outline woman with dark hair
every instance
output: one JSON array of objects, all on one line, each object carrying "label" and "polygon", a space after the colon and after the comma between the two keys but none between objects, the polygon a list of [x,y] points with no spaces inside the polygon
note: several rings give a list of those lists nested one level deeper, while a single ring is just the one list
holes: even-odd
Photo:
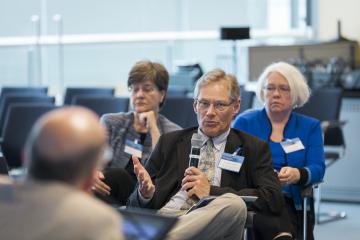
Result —
[{"label": "woman with dark hair", "polygon": [[104,171],[98,173],[97,180],[94,189],[98,196],[107,202],[121,204],[125,204],[129,195],[131,194],[137,181],[136,177],[133,172],[133,164],[130,159],[132,155],[139,157],[144,165],[152,150],[155,146],[161,134],[181,129],[178,125],[170,121],[159,113],[160,108],[164,103],[168,86],[169,79],[169,75],[164,66],[159,63],[148,61],[139,61],[134,65],[130,71],[127,84],[131,94],[130,98],[133,111],[108,114],[102,116],[101,121],[107,128],[110,145],[113,151],[113,156],[112,160]]}]

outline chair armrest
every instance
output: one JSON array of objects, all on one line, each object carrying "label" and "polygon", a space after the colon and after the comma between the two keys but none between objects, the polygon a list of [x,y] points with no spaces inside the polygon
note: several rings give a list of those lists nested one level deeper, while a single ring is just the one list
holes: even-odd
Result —
[{"label": "chair armrest", "polygon": [[319,186],[321,182],[319,182],[305,186],[302,190],[301,193],[302,198],[312,197],[313,195],[313,190],[319,187]]},{"label": "chair armrest", "polygon": [[342,128],[348,121],[346,120],[332,120],[328,121],[322,121],[321,123],[321,127],[324,133],[328,128],[333,128],[338,127]]},{"label": "chair armrest", "polygon": [[251,228],[253,227],[253,223],[254,215],[257,213],[254,211],[247,211],[247,216],[245,224],[245,228]]},{"label": "chair armrest", "polygon": [[240,196],[244,201],[248,209],[247,212],[247,216],[245,224],[245,228],[252,228],[253,224],[253,220],[254,216],[256,213],[254,210],[250,209],[249,210],[249,206],[251,209],[251,205],[259,198],[256,196]]},{"label": "chair armrest", "polygon": [[240,196],[244,201],[247,205],[252,203],[258,199],[258,197],[256,196]]}]

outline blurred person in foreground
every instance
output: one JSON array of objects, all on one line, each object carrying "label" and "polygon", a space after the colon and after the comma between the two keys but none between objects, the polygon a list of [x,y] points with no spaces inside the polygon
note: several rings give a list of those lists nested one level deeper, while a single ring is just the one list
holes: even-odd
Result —
[{"label": "blurred person in foreground", "polygon": [[[259,110],[253,110],[238,115],[233,124],[234,128],[247,132],[268,142],[270,146],[272,155],[272,164],[282,185],[282,191],[285,197],[287,209],[291,219],[292,229],[292,234],[302,240],[303,218],[301,190],[308,185],[322,181],[325,171],[324,154],[322,134],[320,123],[318,120],[293,112],[294,108],[303,106],[309,100],[310,90],[302,74],[293,66],[284,62],[278,62],[268,66],[261,75],[258,82],[257,94],[259,98],[264,104],[264,108]],[[307,227],[307,239],[314,239],[313,232],[315,221],[313,199],[310,202]]]},{"label": "blurred person in foreground", "polygon": [[122,239],[120,216],[112,209],[90,195],[98,168],[105,163],[107,152],[106,133],[97,116],[88,110],[78,107],[68,107],[51,111],[39,119],[34,126],[28,138],[24,152],[24,160],[28,170],[27,176],[23,182],[7,183],[3,181],[0,185],[0,239],[27,239],[31,240],[54,239],[106,239],[111,240]]},{"label": "blurred person in foreground", "polygon": [[[283,210],[284,202],[279,181],[271,165],[271,158],[270,151],[266,143],[246,133],[230,128],[231,123],[240,108],[240,91],[236,78],[219,69],[215,69],[205,74],[197,81],[194,93],[194,102],[193,106],[196,113],[199,126],[183,130],[175,131],[161,136],[145,167],[133,155],[134,168],[138,181],[138,186],[129,199],[128,205],[156,209],[161,214],[179,217],[179,221],[168,235],[168,239],[241,239],[247,215],[247,207],[241,196],[254,196],[258,198],[251,204],[249,209],[255,211],[253,226],[256,239],[291,239],[287,225],[288,219]],[[194,138],[200,139],[199,162],[197,166],[189,166],[189,158]],[[207,206],[197,206],[203,201],[207,201]],[[200,207],[188,213],[193,206]]]},{"label": "blurred person in foreground", "polygon": [[159,112],[165,101],[169,80],[169,74],[163,65],[159,63],[144,60],[136,63],[130,71],[127,84],[131,94],[130,98],[133,111],[116,113],[106,114],[101,117],[101,122],[106,126],[109,139],[109,143],[114,153],[113,158],[104,171],[105,172],[98,172],[98,177],[94,189],[99,197],[109,203],[125,205],[128,198],[134,189],[137,181],[133,169],[133,162],[130,160],[132,155],[137,156],[141,161],[145,165],[148,158],[155,145],[156,145],[161,134],[181,129],[180,127],[163,116]]}]

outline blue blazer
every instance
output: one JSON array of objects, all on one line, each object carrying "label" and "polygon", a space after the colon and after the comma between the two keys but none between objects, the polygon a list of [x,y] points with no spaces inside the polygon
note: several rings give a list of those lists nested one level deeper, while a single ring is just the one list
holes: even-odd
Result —
[{"label": "blue blazer", "polygon": [[[302,209],[301,189],[306,185],[322,181],[325,171],[324,153],[322,131],[318,120],[299,114],[292,112],[287,123],[283,134],[285,139],[299,138],[304,145],[305,149],[286,154],[281,148],[275,148],[273,144],[270,144],[273,161],[273,167],[278,170],[282,167],[287,165],[292,167],[299,168],[301,175],[301,181],[297,184],[282,188],[290,193],[294,201],[296,209]],[[233,127],[239,129],[270,143],[270,139],[272,128],[270,121],[267,116],[265,109],[245,112],[237,116],[233,123]],[[280,156],[284,155],[287,161],[285,162],[276,158],[276,156]]]}]

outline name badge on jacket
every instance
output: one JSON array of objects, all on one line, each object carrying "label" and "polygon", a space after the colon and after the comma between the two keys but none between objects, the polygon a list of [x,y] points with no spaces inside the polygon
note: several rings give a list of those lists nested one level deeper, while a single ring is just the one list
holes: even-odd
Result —
[{"label": "name badge on jacket", "polygon": [[283,149],[287,154],[290,153],[301,150],[306,149],[299,138],[294,138],[292,139],[287,139],[284,141],[280,143]]},{"label": "name badge on jacket", "polygon": [[142,157],[142,153],[143,147],[142,145],[137,143],[137,141],[133,142],[133,141],[127,139],[125,142],[125,147],[124,149],[125,153],[136,156],[136,157],[140,158]]},{"label": "name badge on jacket", "polygon": [[218,167],[224,170],[228,170],[234,172],[239,172],[245,157],[228,153],[223,153],[223,154],[219,163],[219,165]]}]

